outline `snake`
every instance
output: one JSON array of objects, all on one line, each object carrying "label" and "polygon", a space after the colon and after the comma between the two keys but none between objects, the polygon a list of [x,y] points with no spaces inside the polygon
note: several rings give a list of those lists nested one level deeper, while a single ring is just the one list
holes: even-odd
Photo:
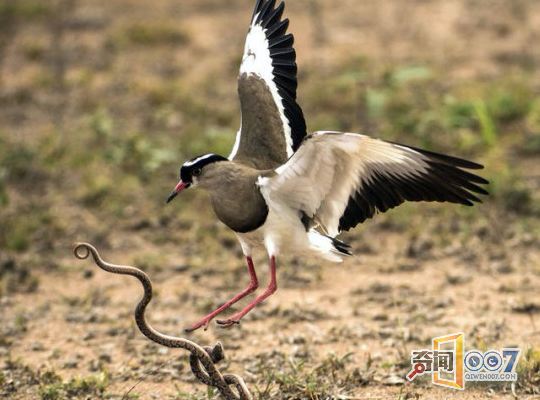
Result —
[{"label": "snake", "polygon": [[190,366],[193,373],[200,382],[208,386],[215,387],[226,400],[252,400],[252,397],[244,381],[240,376],[231,374],[222,374],[215,365],[225,358],[223,346],[220,342],[213,346],[201,346],[190,340],[161,333],[150,325],[146,318],[146,310],[153,297],[153,285],[148,275],[140,269],[132,266],[112,264],[103,260],[95,247],[88,243],[76,243],[74,250],[75,257],[81,260],[87,259],[91,255],[96,265],[105,271],[114,274],[132,276],[140,282],[143,288],[143,296],[137,305],[134,313],[137,326],[144,336],[156,343],[169,348],[181,348],[190,352]]}]

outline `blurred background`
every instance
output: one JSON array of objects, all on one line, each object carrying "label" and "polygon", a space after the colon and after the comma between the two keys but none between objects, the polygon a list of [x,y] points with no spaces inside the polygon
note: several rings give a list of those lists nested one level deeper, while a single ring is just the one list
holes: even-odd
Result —
[{"label": "blurred background", "polygon": [[[150,273],[159,287],[152,320],[173,334],[241,288],[245,279],[241,253],[233,235],[216,222],[204,193],[189,192],[167,208],[164,204],[184,160],[209,151],[228,156],[239,124],[236,78],[254,0],[113,0],[0,0],[0,394],[9,398],[120,398],[127,386],[142,380],[132,394],[145,398],[195,398],[212,396],[192,383],[182,355],[158,348],[141,338],[130,318],[140,290],[128,279],[106,276],[88,263],[74,261],[70,250],[75,241],[91,241],[113,262],[135,264]],[[206,344],[219,338],[230,351],[231,368],[244,375],[261,398],[321,398],[348,394],[430,397],[442,395],[427,383],[404,387],[409,350],[429,342],[431,336],[465,330],[471,346],[520,345],[524,353],[518,390],[524,395],[538,394],[540,375],[540,65],[540,2],[533,0],[383,0],[287,0],[287,12],[295,38],[299,69],[299,97],[310,131],[325,129],[359,132],[484,163],[491,196],[474,209],[428,204],[408,204],[370,221],[344,237],[360,256],[339,267],[306,260],[283,260],[281,292],[236,331],[213,329],[195,336]],[[489,386],[496,396],[508,395],[507,385]],[[265,277],[264,257],[261,253],[258,268]],[[475,385],[476,395],[489,389]]]}]

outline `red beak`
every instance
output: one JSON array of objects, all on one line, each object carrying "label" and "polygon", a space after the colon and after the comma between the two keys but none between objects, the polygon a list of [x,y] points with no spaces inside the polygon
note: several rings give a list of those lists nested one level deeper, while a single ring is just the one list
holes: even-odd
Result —
[{"label": "red beak", "polygon": [[180,180],[179,182],[169,196],[166,201],[167,204],[171,202],[178,194],[190,186],[191,185]]}]

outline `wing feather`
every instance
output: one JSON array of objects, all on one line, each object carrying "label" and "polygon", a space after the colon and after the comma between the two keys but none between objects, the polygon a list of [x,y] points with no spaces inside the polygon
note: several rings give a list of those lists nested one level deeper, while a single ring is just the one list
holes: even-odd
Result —
[{"label": "wing feather", "polygon": [[272,169],[284,163],[298,148],[306,135],[306,126],[302,111],[296,101],[297,95],[297,74],[296,53],[293,47],[294,43],[294,36],[287,33],[289,19],[282,19],[285,5],[282,1],[276,6],[277,0],[259,0],[256,4],[246,41],[239,79],[239,92],[242,118],[241,127],[237,135],[236,142],[229,158],[246,163],[261,169]]},{"label": "wing feather", "polygon": [[310,136],[288,162],[276,170],[277,174],[266,181],[262,189],[264,194],[273,200],[284,203],[319,223],[329,235],[336,236],[340,231],[348,230],[379,212],[385,212],[407,201],[429,201],[457,203],[469,206],[481,201],[478,196],[488,194],[481,185],[488,184],[486,180],[466,170],[476,170],[483,167],[478,164],[457,158],[351,133],[319,132]]}]

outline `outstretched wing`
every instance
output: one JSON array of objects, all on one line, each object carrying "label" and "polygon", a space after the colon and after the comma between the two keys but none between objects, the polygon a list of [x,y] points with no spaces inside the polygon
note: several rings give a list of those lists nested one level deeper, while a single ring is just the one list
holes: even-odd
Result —
[{"label": "outstretched wing", "polygon": [[293,47],[294,39],[293,34],[286,34],[289,23],[288,19],[281,20],[285,6],[282,1],[276,8],[276,0],[258,0],[256,5],[246,43],[238,81],[238,90],[241,107],[241,127],[237,135],[236,142],[229,158],[262,169],[276,168],[286,162],[298,148],[306,134],[306,126],[302,111],[296,102],[297,76],[296,54]]},{"label": "outstretched wing", "polygon": [[488,194],[480,185],[489,183],[484,179],[465,170],[484,168],[481,165],[461,159],[375,139],[360,134],[329,132],[318,132],[309,137],[288,162],[276,170],[276,176],[261,180],[261,189],[271,202],[279,206],[291,207],[318,224],[331,236],[336,236],[341,230],[349,230],[379,212],[384,212],[407,201],[431,201],[456,203],[470,206],[481,200],[474,194]]}]

